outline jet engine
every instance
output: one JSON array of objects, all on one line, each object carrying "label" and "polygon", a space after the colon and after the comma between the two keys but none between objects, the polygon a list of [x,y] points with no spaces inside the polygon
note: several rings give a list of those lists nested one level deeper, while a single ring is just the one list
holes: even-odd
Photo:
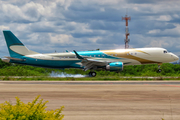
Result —
[{"label": "jet engine", "polygon": [[106,65],[106,70],[115,71],[122,71],[123,69],[123,63],[121,62],[111,62],[113,63],[109,63],[109,65]]}]

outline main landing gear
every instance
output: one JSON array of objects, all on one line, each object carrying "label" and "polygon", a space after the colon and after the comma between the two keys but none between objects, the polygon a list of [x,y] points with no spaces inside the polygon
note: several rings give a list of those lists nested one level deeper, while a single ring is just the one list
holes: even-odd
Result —
[{"label": "main landing gear", "polygon": [[95,77],[96,76],[96,72],[89,72],[89,76],[91,77]]}]

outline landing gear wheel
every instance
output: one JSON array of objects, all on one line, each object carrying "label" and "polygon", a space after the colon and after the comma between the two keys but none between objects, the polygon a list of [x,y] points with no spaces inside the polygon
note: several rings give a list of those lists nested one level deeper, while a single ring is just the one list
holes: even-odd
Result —
[{"label": "landing gear wheel", "polygon": [[160,69],[159,68],[157,72],[160,73],[161,73],[162,70]]},{"label": "landing gear wheel", "polygon": [[91,76],[94,77],[96,76],[96,72],[91,72]]},{"label": "landing gear wheel", "polygon": [[96,72],[89,72],[89,76],[91,77],[95,77],[96,76]]},{"label": "landing gear wheel", "polygon": [[158,68],[157,73],[161,73],[162,70],[159,68],[161,67],[159,63],[158,65]]},{"label": "landing gear wheel", "polygon": [[91,77],[91,72],[89,72],[89,77]]}]

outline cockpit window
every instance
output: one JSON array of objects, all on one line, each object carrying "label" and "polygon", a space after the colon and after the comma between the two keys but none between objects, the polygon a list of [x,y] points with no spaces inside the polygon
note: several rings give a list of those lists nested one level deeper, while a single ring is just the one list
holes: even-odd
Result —
[{"label": "cockpit window", "polygon": [[165,51],[164,49],[164,53],[167,53],[166,49]]}]

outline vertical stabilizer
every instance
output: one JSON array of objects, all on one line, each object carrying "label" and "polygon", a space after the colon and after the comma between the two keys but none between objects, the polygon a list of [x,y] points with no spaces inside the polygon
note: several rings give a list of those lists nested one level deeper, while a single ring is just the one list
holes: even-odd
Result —
[{"label": "vertical stabilizer", "polygon": [[19,58],[25,55],[35,54],[39,54],[38,53],[31,51],[27,48],[22,43],[12,32],[8,30],[4,30],[3,32],[5,39],[9,52],[10,56],[12,57]]}]

